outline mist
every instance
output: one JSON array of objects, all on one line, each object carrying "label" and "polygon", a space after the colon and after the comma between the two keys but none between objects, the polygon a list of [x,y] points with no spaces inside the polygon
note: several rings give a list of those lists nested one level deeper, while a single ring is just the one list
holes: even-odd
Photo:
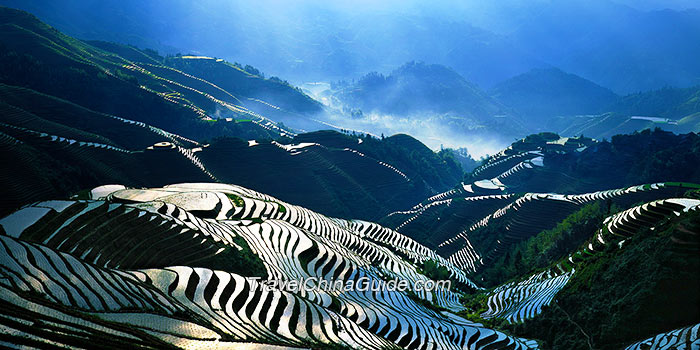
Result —
[{"label": "mist", "polygon": [[[417,61],[448,66],[477,89],[486,91],[514,77],[538,68],[556,68],[589,80],[621,96],[666,87],[687,87],[700,84],[700,46],[700,12],[696,1],[573,0],[569,1],[542,0],[466,1],[371,0],[333,1],[311,0],[294,1],[264,0],[254,2],[239,0],[153,0],[91,1],[69,0],[0,0],[0,4],[27,10],[56,28],[80,39],[112,41],[157,50],[164,56],[178,53],[212,56],[257,67],[268,77],[275,76],[309,90],[309,83],[329,84],[341,80],[353,82],[370,72],[389,73],[407,62]],[[376,134],[409,133],[433,148],[466,146],[475,157],[492,153],[512,141],[514,135],[481,130],[476,122],[471,130],[457,130],[444,122],[445,114],[421,115],[365,111],[365,117],[357,120],[335,110],[321,120],[343,128],[361,129]],[[312,96],[327,105],[327,97],[311,92]],[[469,116],[482,121],[491,115]],[[310,123],[309,128],[322,128],[323,124]]]},{"label": "mist", "polygon": [[350,129],[369,132],[375,136],[380,135],[388,136],[401,133],[410,135],[419,140],[434,151],[438,151],[442,148],[466,148],[471,156],[476,159],[489,155],[493,155],[507,146],[514,141],[492,132],[481,132],[477,130],[470,132],[457,131],[441,121],[441,115],[428,116],[424,115],[395,116],[375,113],[369,113],[364,118],[349,120],[339,118],[335,119],[336,123],[342,121]]},{"label": "mist", "polygon": [[[482,88],[488,88],[508,78],[537,67],[554,66],[589,79],[618,93],[643,91],[666,86],[688,86],[700,83],[700,64],[692,63],[698,51],[697,45],[682,45],[700,40],[700,14],[689,1],[651,2],[646,7],[628,0],[560,1],[546,0],[524,1],[510,0],[494,2],[470,1],[322,1],[318,0],[292,1],[267,0],[255,1],[206,0],[194,2],[182,0],[155,0],[146,2],[131,0],[98,2],[70,0],[45,1],[33,0],[1,0],[1,4],[27,9],[57,28],[82,39],[114,41],[157,49],[163,54],[186,53],[203,54],[255,66],[269,75],[274,75],[297,84],[321,80],[352,79],[371,71],[387,72],[406,62],[414,60],[448,65]],[[667,66],[661,67],[654,63],[666,60]]]}]

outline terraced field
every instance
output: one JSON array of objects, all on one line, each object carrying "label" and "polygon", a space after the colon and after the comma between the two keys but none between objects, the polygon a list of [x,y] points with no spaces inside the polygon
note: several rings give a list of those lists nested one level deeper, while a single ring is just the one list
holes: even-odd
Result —
[{"label": "terraced field", "polygon": [[[286,201],[297,203],[305,207],[331,215],[348,218],[352,217],[374,220],[391,211],[396,206],[417,201],[425,191],[415,190],[418,185],[399,170],[378,159],[374,159],[352,149],[337,149],[309,142],[294,144],[283,144],[273,141],[256,141],[252,147],[249,142],[237,140],[218,140],[197,154],[210,172],[223,182],[234,183],[268,193]],[[283,176],[287,181],[279,181]]]},{"label": "terraced field", "polygon": [[[380,221],[383,225],[387,226],[421,241],[442,254],[445,242],[454,238],[454,232],[464,229],[492,211],[514,200],[518,196],[510,194],[503,195],[490,195],[459,197],[429,201],[426,205],[419,204],[407,211],[392,212]],[[431,233],[425,236],[427,232]]]},{"label": "terraced field", "polygon": [[[0,321],[13,343],[80,344],[81,335],[89,334],[115,348],[117,340],[130,339],[137,347],[192,346],[220,342],[234,348],[239,341],[299,347],[318,347],[325,343],[363,349],[406,348],[533,348],[537,344],[500,333],[452,314],[462,308],[456,293],[443,287],[430,290],[413,287],[431,282],[416,266],[430,259],[447,268],[453,280],[474,286],[464,273],[431,250],[396,232],[372,223],[331,218],[239,186],[205,183],[185,183],[150,189],[129,189],[118,186],[104,186],[91,192],[103,199],[40,202],[26,207],[0,220],[3,233],[0,237],[3,302],[9,306],[2,309]],[[253,277],[241,266],[236,273],[226,269],[226,258],[237,260],[246,259],[262,264],[264,273]],[[318,288],[292,288],[273,283],[309,280],[319,283]],[[402,281],[412,287],[406,291],[392,290],[387,284]],[[56,319],[45,326],[29,328],[27,322]],[[341,281],[335,288],[321,288],[320,284]],[[28,308],[45,311],[19,315]],[[355,288],[336,288],[350,282]]]},{"label": "terraced field", "polygon": [[[624,245],[623,238],[642,228],[652,226],[668,215],[696,209],[691,199],[663,199],[677,197],[690,189],[696,189],[698,185],[674,182],[658,183],[576,194],[536,193],[516,193],[520,189],[541,188],[558,188],[571,181],[546,159],[571,154],[575,155],[594,145],[594,141],[582,139],[564,139],[553,136],[541,142],[520,142],[487,160],[470,175],[471,184],[463,183],[457,187],[430,197],[408,210],[393,212],[381,219],[381,223],[433,249],[456,268],[462,270],[467,278],[477,276],[482,271],[512,254],[511,247],[554,227],[571,214],[592,202],[609,207],[628,208],[641,202],[651,202],[609,217],[599,232],[590,232],[591,238],[578,250],[545,269],[527,273],[487,291],[477,290],[475,294],[484,296],[480,317],[513,323],[522,323],[540,314],[574,275],[577,266],[604,249],[611,242]],[[678,237],[678,242],[685,242],[686,237]],[[688,244],[677,247],[692,249]],[[485,194],[492,190],[499,194]]]},{"label": "terraced field", "polygon": [[[454,188],[429,197],[409,210],[393,212],[381,219],[381,223],[418,240],[448,257],[456,254],[462,257],[462,265],[474,270],[474,258],[483,255],[470,251],[467,233],[487,224],[490,219],[489,213],[497,216],[504,215],[510,207],[515,206],[521,211],[522,202],[538,197],[533,206],[525,205],[526,210],[540,211],[539,205],[548,206],[559,211],[548,223],[535,220],[537,225],[529,228],[536,232],[552,222],[558,222],[559,216],[569,206],[579,204],[550,193],[522,193],[523,189],[534,192],[576,181],[547,163],[546,158],[562,154],[580,153],[596,141],[584,138],[562,138],[553,134],[543,136],[537,135],[521,140],[497,154],[488,158],[468,176],[471,183],[463,182]],[[529,233],[519,231],[518,227],[514,226],[509,229],[512,238]],[[530,226],[529,222],[519,222],[520,226]],[[463,246],[453,245],[454,242],[465,243]],[[528,215],[523,215],[521,219],[526,220]]]},{"label": "terraced field", "polygon": [[577,265],[584,263],[591,257],[602,253],[606,247],[612,245],[624,250],[624,241],[628,238],[644,228],[652,228],[670,217],[675,217],[687,212],[700,211],[700,200],[684,198],[671,198],[650,202],[634,207],[611,216],[605,219],[604,225],[579,251],[575,252],[565,260],[557,264],[546,271],[529,276],[522,280],[509,283],[500,286],[489,292],[488,301],[488,311],[482,314],[482,318],[501,318],[511,323],[520,322],[538,315],[553,299],[557,292],[563,288],[575,272]]},{"label": "terraced field", "polygon": [[160,57],[156,51],[103,42],[84,42],[63,34],[27,13],[0,6],[0,222],[0,348],[273,349],[518,349],[557,348],[700,349],[697,271],[700,267],[700,185],[678,181],[698,182],[697,157],[700,141],[696,134],[674,135],[657,130],[610,137],[610,141],[543,133],[528,136],[486,159],[471,174],[464,174],[451,152],[435,152],[407,134],[382,137],[352,130],[300,132],[336,126],[322,120],[323,106],[280,78],[267,78],[253,67],[199,55]]},{"label": "terraced field", "polygon": [[492,291],[489,295],[487,304],[489,308],[487,312],[484,313],[480,316],[486,319],[497,318],[503,319],[511,323],[522,322],[541,313],[542,308],[549,305],[557,293],[568,281],[573,273],[575,273],[575,269],[565,272],[559,269],[554,269],[533,275],[525,280],[513,282],[500,286]]},{"label": "terraced field", "polygon": [[[438,252],[457,266],[467,271],[475,271],[481,266],[499,256],[507,245],[529,238],[545,229],[553,227],[567,216],[585,204],[600,201],[613,203],[624,206],[641,201],[650,200],[672,196],[694,187],[690,184],[672,183],[659,183],[574,195],[564,195],[548,193],[534,193],[467,197],[433,201],[426,205],[420,204],[409,211],[393,213],[381,221],[386,225],[407,218],[396,227],[397,231],[435,245]],[[477,236],[479,231],[489,226],[503,224],[504,230],[495,245],[486,247],[474,243],[472,237]],[[421,232],[430,232],[430,237],[423,237]]]},{"label": "terraced field", "polygon": [[625,348],[625,350],[672,350],[693,349],[700,348],[700,324],[696,325],[674,330],[669,332],[659,334],[656,336],[631,345]]},{"label": "terraced field", "polygon": [[[24,88],[0,85],[0,132],[7,136],[2,140],[7,166],[0,170],[6,189],[0,201],[0,213],[5,214],[21,205],[39,200],[61,198],[106,183],[122,183],[129,186],[161,186],[171,181],[220,181],[242,184],[332,215],[374,220],[397,208],[402,208],[430,193],[420,177],[410,177],[393,165],[381,159],[370,157],[352,148],[331,148],[312,142],[290,144],[285,141],[255,140],[245,141],[233,138],[217,139],[210,146],[142,122],[90,110],[61,99]],[[296,186],[289,186],[278,179],[284,176]]]},{"label": "terraced field", "polygon": [[662,221],[672,216],[677,216],[684,212],[695,211],[700,211],[700,200],[685,198],[671,198],[651,202],[628,209],[605,219],[604,225],[585,246],[582,250],[576,252],[567,260],[573,264],[584,261],[589,257],[601,252],[607,245],[614,244],[622,245],[625,239],[630,237],[643,228],[648,228],[653,227]]},{"label": "terraced field", "polygon": [[[694,185],[674,182],[649,184],[580,194],[562,194],[547,192],[536,192],[531,189],[568,188],[591,188],[589,184],[582,184],[565,172],[561,165],[550,165],[549,158],[574,157],[599,142],[585,138],[563,138],[553,134],[544,133],[529,136],[486,160],[469,175],[470,184],[463,182],[457,187],[430,197],[408,210],[392,212],[378,222],[413,238],[431,248],[460,268],[469,272],[475,272],[503,254],[507,247],[553,227],[582,206],[597,201],[626,208],[635,203],[682,195],[686,190],[694,188]],[[484,240],[479,231],[500,225],[504,227],[495,239]],[[550,162],[556,164],[562,160]],[[523,193],[524,189],[532,192]]]},{"label": "terraced field", "polygon": [[[602,253],[608,245],[624,247],[624,240],[639,230],[661,224],[665,218],[673,217],[685,212],[698,210],[698,200],[677,197],[686,191],[698,188],[697,185],[677,182],[657,183],[577,194],[535,193],[508,193],[522,188],[543,187],[544,180],[553,182],[548,186],[558,187],[560,176],[547,165],[547,158],[584,150],[592,143],[560,138],[547,141],[546,146],[522,145],[517,144],[489,159],[472,173],[471,179],[476,181],[430,197],[409,210],[393,212],[382,219],[381,223],[430,247],[470,278],[510,252],[511,247],[554,227],[572,213],[591,203],[601,203],[607,207],[630,208],[607,218],[598,232],[590,232],[590,239],[576,251],[544,270],[529,273],[489,290],[475,292],[485,296],[481,318],[501,320],[510,323],[522,323],[540,314],[554,299],[575,273],[579,264],[585,264],[588,258]],[[677,237],[678,249],[692,249],[685,237]],[[505,194],[483,195],[484,191],[501,189]],[[543,179],[532,181],[537,175]],[[646,204],[631,207],[641,202]]]}]

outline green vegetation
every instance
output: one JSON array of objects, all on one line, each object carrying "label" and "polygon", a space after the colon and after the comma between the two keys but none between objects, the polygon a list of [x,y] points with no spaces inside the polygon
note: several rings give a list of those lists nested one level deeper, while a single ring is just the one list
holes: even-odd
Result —
[{"label": "green vegetation", "polygon": [[[450,188],[462,177],[459,167],[448,155],[438,156],[414,139],[406,137],[409,145],[401,145],[400,137],[374,142],[369,137],[362,151],[407,173],[411,181],[404,181],[398,173],[375,161],[353,156],[343,150],[323,151],[290,159],[287,152],[276,148],[248,147],[244,140],[258,140],[261,144],[279,137],[279,133],[260,126],[254,116],[240,107],[241,101],[259,108],[260,113],[273,119],[289,117],[296,118],[321,111],[321,105],[278,78],[263,79],[260,71],[215,59],[182,56],[162,57],[153,51],[113,43],[80,41],[64,35],[25,12],[0,7],[0,17],[5,25],[0,28],[0,113],[8,127],[0,127],[0,139],[7,166],[0,171],[0,177],[10,179],[0,213],[6,213],[24,204],[39,200],[65,197],[85,188],[108,183],[121,183],[130,187],[150,187],[172,182],[212,181],[195,162],[173,152],[148,152],[145,148],[162,141],[173,142],[170,135],[151,126],[204,143],[220,144],[217,139],[225,138],[242,147],[233,154],[202,151],[196,154],[206,168],[221,181],[245,185],[334,216],[353,218],[376,219],[392,211],[410,206],[436,191]],[[93,142],[121,148],[134,153],[117,153],[50,142],[31,133],[17,130],[15,126],[84,142]],[[207,117],[218,112],[237,121],[225,123]],[[193,148],[199,145],[175,137],[177,146]],[[112,116],[143,122],[145,126],[118,119]],[[223,107],[215,99],[230,104],[232,110]],[[260,159],[264,159],[275,166],[261,166]],[[357,145],[357,139],[351,138],[351,145]],[[287,185],[295,182],[297,190]]]},{"label": "green vegetation", "polygon": [[[409,181],[396,171],[378,162],[383,161],[403,171],[403,167],[384,158],[374,159],[336,147],[305,147],[297,156],[290,157],[290,153],[263,140],[258,140],[259,146],[249,147],[247,141],[231,138],[219,138],[212,141],[208,147],[197,153],[198,157],[216,177],[219,181],[254,188],[259,191],[269,193],[283,201],[300,205],[330,216],[357,219],[376,220],[392,211],[408,207],[420,201],[431,193],[422,181],[411,177]],[[317,133],[301,134],[294,142],[317,142],[324,144],[324,139]],[[406,152],[406,149],[395,148],[397,152]],[[330,132],[340,136],[344,138],[343,134]],[[446,173],[443,166],[441,173]],[[452,176],[456,180],[460,176]]]},{"label": "green vegetation", "polygon": [[445,280],[449,279],[450,275],[449,271],[445,266],[439,265],[436,261],[432,260],[426,260],[423,265],[423,273],[428,277],[433,280],[438,281]]},{"label": "green vegetation", "polygon": [[567,286],[562,289],[556,298],[556,303],[532,320],[525,323],[508,326],[517,335],[541,339],[547,349],[619,349],[629,344],[665,331],[700,322],[700,277],[697,273],[700,268],[700,255],[698,250],[700,226],[700,213],[693,212],[674,219],[670,222],[653,230],[646,229],[627,239],[621,249],[614,245],[609,245],[604,253],[591,258],[577,270]]},{"label": "green vegetation", "polygon": [[605,113],[594,115],[563,116],[550,119],[546,126],[549,130],[556,130],[564,133],[568,136],[582,133],[598,139],[609,138],[618,134],[626,134],[645,129],[652,129],[657,127],[676,133],[700,132],[700,85],[688,88],[673,88],[669,87],[652,91],[631,94],[620,98],[605,109]]},{"label": "green vegetation", "polygon": [[447,148],[439,150],[438,155],[447,161],[449,161],[445,158],[452,158],[455,162],[459,164],[465,173],[471,172],[479,165],[478,161],[472,158],[472,157],[468,152],[467,148],[460,148],[456,149]]},{"label": "green vegetation", "polygon": [[700,199],[700,189],[694,189],[693,190],[689,190],[682,196],[686,198]]},{"label": "green vegetation", "polygon": [[419,269],[419,271],[429,278],[435,281],[445,281],[449,280],[451,284],[451,290],[461,292],[468,292],[473,291],[473,288],[450,277],[450,273],[448,269],[444,266],[440,265],[437,261],[430,259],[423,262],[422,269]]},{"label": "green vegetation", "polygon": [[[547,142],[559,140],[560,136],[553,132],[540,132],[540,133],[528,135],[521,142],[517,142],[513,144],[514,147],[519,144],[542,146]],[[522,149],[525,150],[531,150],[529,149]]]},{"label": "green vegetation", "polygon": [[218,254],[189,264],[194,267],[200,266],[214,270],[221,270],[236,273],[248,277],[256,277],[267,278],[267,271],[261,259],[251,250],[246,241],[241,237],[237,236],[233,238],[234,242],[243,249],[240,251],[222,243],[217,243],[225,250]]},{"label": "green vegetation", "polygon": [[234,194],[228,193],[226,193],[226,197],[228,197],[235,206],[239,207],[243,207],[245,204],[243,200],[240,196]]},{"label": "green vegetation", "polygon": [[[647,129],[627,135],[617,135],[608,140],[593,142],[587,138],[577,138],[576,142],[587,146],[583,151],[559,152],[556,145],[550,145],[545,149],[546,169],[538,169],[537,174],[523,179],[518,188],[533,192],[576,193],[592,192],[605,188],[619,188],[647,183],[664,182],[672,182],[695,183],[700,182],[700,167],[688,166],[688,164],[700,164],[700,135],[693,133],[677,135],[657,128],[653,130]],[[529,136],[512,144],[513,149],[519,151],[535,150],[556,135],[550,133],[541,133]],[[471,174],[464,178],[468,182],[482,177]],[[683,191],[677,194],[682,195]]]},{"label": "green vegetation", "polygon": [[536,129],[542,129],[544,123],[548,118],[560,115],[591,114],[603,112],[604,108],[616,101],[618,97],[611,91],[590,81],[573,74],[566,73],[556,68],[548,68],[544,69],[535,69],[502,82],[490,92],[492,97],[507,106],[515,109]]},{"label": "green vegetation", "polygon": [[476,291],[470,294],[463,294],[460,300],[466,309],[457,314],[471,321],[480,323],[489,328],[502,329],[502,324],[505,325],[503,321],[496,319],[485,319],[480,316],[488,310],[487,302],[488,294],[482,291]]},{"label": "green vegetation", "polygon": [[[306,114],[313,114],[321,111],[321,105],[311,98],[292,86],[287,82],[275,77],[264,79],[264,75],[257,69],[247,64],[241,71],[239,66],[222,61],[211,59],[188,59],[176,56],[164,58],[164,65],[204,79],[237,96],[263,99],[290,112]],[[274,110],[265,109],[268,113]]]},{"label": "green vegetation", "polygon": [[[275,136],[260,126],[230,123],[224,126],[213,125],[201,121],[203,111],[215,112],[215,103],[201,94],[184,88],[181,83],[173,82],[154,73],[133,68],[132,63],[118,54],[126,52],[130,58],[151,62],[154,58],[149,50],[137,55],[134,48],[122,47],[115,49],[118,45],[102,45],[103,49],[67,36],[50,27],[28,13],[3,7],[0,11],[0,18],[5,25],[0,28],[0,82],[11,86],[28,88],[41,93],[69,101],[92,111],[109,114],[147,123],[193,139],[206,139],[224,135],[252,138],[271,138]],[[175,92],[178,97],[166,97]],[[118,53],[106,51],[114,48]]]},{"label": "green vegetation", "polygon": [[446,309],[440,307],[426,300],[421,298],[413,292],[409,290],[406,293],[409,298],[413,301],[422,306],[430,310],[437,312],[445,311]]},{"label": "green vegetation", "polygon": [[[579,157],[559,157],[553,156],[553,163],[559,163],[564,166],[568,174],[576,174],[579,179],[595,183],[605,183],[612,187],[619,187],[645,183],[649,183],[669,181],[686,182],[700,182],[700,167],[688,166],[690,164],[700,164],[700,136],[694,133],[677,135],[659,129],[647,130],[629,135],[616,135],[608,142],[602,142],[581,153]],[[570,164],[564,165],[559,162],[565,162]],[[615,168],[614,172],[608,171]]]},{"label": "green vegetation", "polygon": [[604,218],[619,211],[615,206],[609,207],[610,203],[603,205],[600,201],[586,205],[566,218],[553,229],[544,231],[522,242],[511,244],[501,256],[476,274],[475,278],[483,282],[485,286],[496,286],[514,278],[547,268],[556,262],[566,257],[593,235],[602,224]]},{"label": "green vegetation", "polygon": [[[459,163],[449,151],[435,153],[419,141],[409,135],[399,134],[384,138],[376,138],[369,135],[362,135],[355,137],[332,131],[319,131],[298,135],[293,142],[316,142],[328,147],[338,149],[351,148],[363,153],[367,156],[390,164],[406,174],[413,182],[412,186],[416,186],[415,191],[425,191],[423,197],[415,201],[417,202],[431,194],[429,190],[421,187],[426,183],[436,191],[444,191],[453,187],[462,177],[463,171]],[[362,143],[358,143],[358,138],[362,139]]]},{"label": "green vegetation", "polygon": [[[680,119],[700,112],[700,86],[693,86],[695,87],[679,88],[667,87],[652,91],[635,93],[625,96],[617,101],[609,109],[619,114],[628,115],[655,116],[674,119]],[[685,132],[692,131],[698,131],[696,130],[688,130]]]}]

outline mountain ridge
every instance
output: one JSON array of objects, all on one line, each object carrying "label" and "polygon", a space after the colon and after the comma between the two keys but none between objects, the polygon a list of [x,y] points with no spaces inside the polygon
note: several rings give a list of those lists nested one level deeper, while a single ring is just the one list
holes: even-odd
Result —
[{"label": "mountain ridge", "polygon": [[548,68],[546,69],[535,69],[500,83],[489,92],[491,96],[505,105],[515,109],[522,115],[537,124],[543,125],[548,118],[565,115],[584,114],[594,114],[603,112],[605,107],[615,102],[619,98],[613,92],[590,81],[569,73],[564,72],[557,68]]}]

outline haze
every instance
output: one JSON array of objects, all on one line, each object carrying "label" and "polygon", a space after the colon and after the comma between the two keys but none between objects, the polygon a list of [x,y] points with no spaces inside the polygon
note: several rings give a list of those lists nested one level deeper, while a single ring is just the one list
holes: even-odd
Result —
[{"label": "haze", "polygon": [[[688,87],[700,84],[700,14],[695,1],[632,1],[628,0],[520,1],[511,0],[494,2],[474,1],[325,1],[315,0],[297,1],[155,0],[146,2],[134,0],[97,2],[91,1],[60,0],[56,1],[0,1],[4,5],[25,9],[62,31],[81,39],[114,41],[157,50],[162,54],[201,54],[256,67],[267,76],[277,76],[298,86],[313,82],[354,81],[371,72],[388,74],[407,62],[414,61],[448,66],[476,88],[489,92],[504,81],[534,69],[555,68],[590,81],[620,96],[667,87]],[[373,124],[367,120],[342,125],[364,125],[370,133],[410,131],[434,148],[439,144],[469,147],[473,154],[482,155],[488,151],[475,150],[481,145],[474,141],[491,135],[452,135],[437,143],[434,135],[445,134],[440,126],[414,120],[403,126],[385,122]],[[513,115],[532,131],[538,128],[531,116],[515,111]],[[488,150],[507,144],[523,133],[496,136],[492,141],[497,144]],[[338,123],[341,108],[326,117]],[[309,94],[320,100],[324,97],[307,89]],[[363,110],[366,115],[377,115],[376,111]],[[604,105],[594,111],[604,111]],[[575,114],[591,113],[585,110]]]}]

